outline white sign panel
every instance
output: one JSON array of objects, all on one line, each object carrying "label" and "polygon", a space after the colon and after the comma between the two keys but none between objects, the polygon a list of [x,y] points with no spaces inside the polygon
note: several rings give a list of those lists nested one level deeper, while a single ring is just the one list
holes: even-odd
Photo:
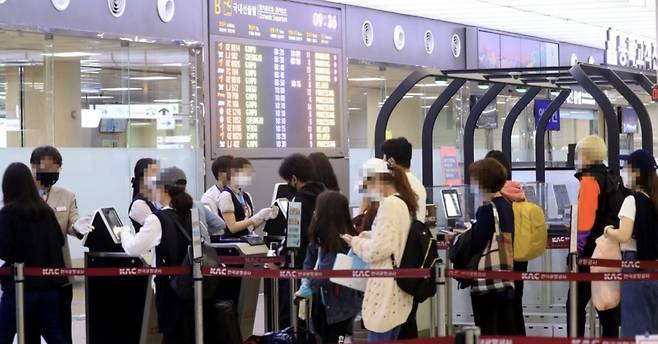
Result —
[{"label": "white sign panel", "polygon": [[645,70],[655,70],[657,61],[656,54],[656,45],[655,41],[641,37],[634,37],[608,28],[607,35],[605,58],[605,63],[609,65],[615,65],[623,67]]},{"label": "white sign panel", "polygon": [[199,218],[199,209],[195,208],[191,209],[192,233],[192,237],[193,257],[195,260],[202,257],[202,247],[200,227],[201,226]]},{"label": "white sign panel", "polygon": [[286,241],[289,248],[299,248],[301,244],[301,219],[302,207],[301,203],[297,202],[289,202],[288,208],[287,229],[287,237]]},{"label": "white sign panel", "polygon": [[100,104],[95,106],[95,109],[101,111],[101,118],[126,119],[148,119],[167,118],[179,113],[180,104]]}]

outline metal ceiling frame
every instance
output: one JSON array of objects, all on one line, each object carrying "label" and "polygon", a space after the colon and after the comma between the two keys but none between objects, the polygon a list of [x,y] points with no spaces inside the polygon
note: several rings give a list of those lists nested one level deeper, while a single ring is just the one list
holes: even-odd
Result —
[{"label": "metal ceiling frame", "polygon": [[384,103],[378,115],[375,130],[375,156],[382,158],[381,146],[386,138],[386,128],[390,117],[396,106],[417,83],[428,77],[445,77],[453,80],[434,101],[425,118],[422,131],[423,183],[426,187],[433,187],[433,170],[432,137],[435,124],[441,110],[467,81],[484,82],[490,85],[486,93],[471,109],[464,128],[463,173],[465,184],[469,181],[468,165],[474,161],[474,134],[477,121],[485,108],[506,86],[527,86],[526,92],[512,108],[503,125],[502,150],[511,161],[511,133],[518,116],[543,89],[559,90],[560,94],[553,100],[539,122],[536,129],[536,176],[538,181],[545,181],[544,140],[538,138],[544,136],[548,121],[552,115],[564,102],[571,92],[570,87],[581,87],[591,95],[603,112],[608,133],[608,162],[612,172],[619,173],[619,124],[615,110],[601,87],[610,87],[618,91],[629,103],[637,113],[642,133],[642,148],[653,151],[653,132],[648,112],[635,92],[630,88],[629,84],[639,85],[648,95],[656,81],[655,76],[643,71],[626,69],[601,65],[577,64],[572,66],[461,70],[441,71],[421,68],[415,71],[405,78]]}]

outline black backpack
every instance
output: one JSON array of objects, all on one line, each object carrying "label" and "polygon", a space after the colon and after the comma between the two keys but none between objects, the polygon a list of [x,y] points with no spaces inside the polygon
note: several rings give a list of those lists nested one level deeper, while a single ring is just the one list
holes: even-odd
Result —
[{"label": "black backpack", "polygon": [[[478,266],[481,255],[481,253],[474,253],[471,248],[472,236],[472,230],[468,230],[454,238],[448,252],[449,258],[455,270],[466,270],[471,271],[478,270]],[[473,284],[473,279],[456,278],[459,289],[464,289],[469,287]]]},{"label": "black backpack", "polygon": [[[439,261],[436,241],[428,227],[423,223],[413,218],[407,238],[406,244],[400,262],[399,268],[407,268],[416,269],[421,268],[430,269],[430,278],[396,278],[397,285],[405,292],[413,296],[416,302],[422,302],[431,297],[436,293],[436,277],[435,264]],[[395,260],[392,254],[393,267],[395,268]]]},{"label": "black backpack", "polygon": [[595,174],[595,177],[602,191],[599,200],[601,205],[601,213],[603,216],[603,226],[612,225],[618,228],[619,224],[618,214],[625,198],[633,193],[624,186],[622,178],[618,175],[614,174],[608,170],[604,175],[600,174]]}]

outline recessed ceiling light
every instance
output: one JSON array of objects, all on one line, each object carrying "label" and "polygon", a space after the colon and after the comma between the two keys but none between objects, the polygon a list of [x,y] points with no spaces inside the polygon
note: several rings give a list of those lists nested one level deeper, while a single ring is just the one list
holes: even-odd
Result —
[{"label": "recessed ceiling light", "polygon": [[178,78],[171,76],[143,76],[141,77],[132,77],[128,78],[131,80],[148,81],[155,81],[170,80],[174,80]]},{"label": "recessed ceiling light", "polygon": [[365,82],[372,81],[382,81],[386,80],[385,78],[377,77],[361,77],[357,78],[348,78],[348,81],[352,81],[356,82],[361,81]]},{"label": "recessed ceiling light", "polygon": [[158,103],[178,103],[183,101],[180,99],[155,99],[157,100],[153,100],[153,102]]},{"label": "recessed ceiling light", "polygon": [[349,110],[347,111],[359,111],[362,109],[358,107],[351,107],[347,109]]},{"label": "recessed ceiling light", "polygon": [[100,90],[96,89],[83,89],[82,88],[81,93],[91,93],[93,94],[100,93]]},{"label": "recessed ceiling light", "polygon": [[423,93],[419,93],[410,92],[406,93],[406,95],[411,96],[422,96],[425,94]]},{"label": "recessed ceiling light", "polygon": [[105,96],[95,95],[92,95],[88,96],[81,96],[81,99],[112,99],[115,97],[111,96]]},{"label": "recessed ceiling light", "polygon": [[136,88],[132,87],[128,88],[122,87],[118,87],[116,88],[102,88],[99,90],[104,91],[112,92],[129,91],[139,91],[143,89],[141,88]]},{"label": "recessed ceiling light", "polygon": [[181,67],[184,65],[181,63],[164,63],[166,64],[161,64],[162,67]]},{"label": "recessed ceiling light", "polygon": [[41,56],[52,57],[70,58],[77,57],[83,57],[96,56],[100,55],[99,53],[81,52],[59,52],[55,53],[52,53],[40,54]]}]

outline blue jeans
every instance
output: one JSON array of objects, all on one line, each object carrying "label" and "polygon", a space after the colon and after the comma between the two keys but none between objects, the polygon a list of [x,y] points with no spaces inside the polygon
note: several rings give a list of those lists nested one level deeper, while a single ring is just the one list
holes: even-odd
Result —
[{"label": "blue jeans", "polygon": [[368,342],[386,342],[395,341],[398,339],[401,327],[402,326],[398,326],[388,331],[383,333],[379,333],[370,331],[368,333]]},{"label": "blue jeans", "polygon": [[[623,281],[621,285],[621,310],[622,314],[621,323],[621,338],[633,338],[637,335],[652,334],[658,334],[658,281]],[[632,251],[626,251],[623,256],[623,260],[628,261],[636,260],[636,252]],[[624,268],[623,272],[628,273],[641,272],[633,268]]]},{"label": "blue jeans", "polygon": [[[24,299],[26,318],[34,319],[36,325],[31,329],[38,332],[50,344],[70,344],[64,339],[59,316],[59,298],[58,289],[45,291],[26,291]],[[16,300],[14,291],[3,293],[0,299],[0,344],[11,344],[16,334]]]}]

